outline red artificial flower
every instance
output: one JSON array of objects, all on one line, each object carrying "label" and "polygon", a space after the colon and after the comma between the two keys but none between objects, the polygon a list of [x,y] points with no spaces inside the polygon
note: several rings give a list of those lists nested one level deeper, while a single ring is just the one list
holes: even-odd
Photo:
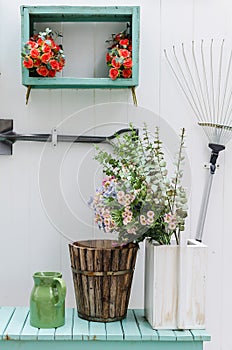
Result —
[{"label": "red artificial flower", "polygon": [[56,70],[50,70],[48,74],[48,77],[55,77],[56,73]]},{"label": "red artificial flower", "polygon": [[112,66],[115,68],[120,68],[121,67],[121,63],[118,61],[117,57],[114,57],[111,62]]},{"label": "red artificial flower", "polygon": [[51,54],[49,53],[44,53],[41,57],[41,61],[44,63],[48,63],[51,57]]},{"label": "red artificial flower", "polygon": [[37,73],[40,75],[46,77],[44,76],[48,76],[49,72],[49,71],[46,66],[40,66],[40,67],[36,69]]},{"label": "red artificial flower", "polygon": [[65,65],[59,62],[59,69],[56,71],[60,72],[63,68],[64,66]]},{"label": "red artificial flower", "polygon": [[111,68],[109,71],[109,77],[113,80],[114,80],[118,77],[119,73],[119,70],[115,68]]},{"label": "red artificial flower", "polygon": [[131,68],[133,64],[132,61],[132,59],[131,58],[127,58],[125,59],[123,64],[125,68]]},{"label": "red artificial flower", "polygon": [[58,52],[61,48],[58,44],[55,44],[53,48],[54,50]]},{"label": "red artificial flower", "polygon": [[38,57],[40,54],[39,50],[36,48],[32,48],[30,52],[31,58],[38,58]]},{"label": "red artificial flower", "polygon": [[131,70],[133,64],[132,59],[132,41],[130,35],[126,31],[115,34],[112,35],[112,43],[106,54],[106,62],[109,67],[112,67],[109,72],[109,77],[114,80],[119,77],[124,78],[130,78],[132,75],[132,68]]},{"label": "red artificial flower", "polygon": [[61,71],[63,68],[65,64],[65,59],[64,58],[60,58],[59,62],[57,63],[59,63],[59,67],[58,71]]},{"label": "red artificial flower", "polygon": [[49,62],[51,66],[52,70],[59,70],[59,64],[56,60],[52,59],[53,60],[49,60],[51,61]]},{"label": "red artificial flower", "polygon": [[124,47],[127,47],[129,43],[129,40],[127,39],[123,39],[119,41],[119,44]]},{"label": "red artificial flower", "polygon": [[106,55],[106,61],[107,63],[111,61],[112,58],[110,54],[107,52]]},{"label": "red artificial flower", "polygon": [[41,59],[37,58],[34,60],[34,67],[39,67],[41,64]]},{"label": "red artificial flower", "polygon": [[43,52],[46,53],[51,53],[51,47],[47,44],[45,43],[42,47]]},{"label": "red artificial flower", "polygon": [[[34,35],[28,40],[24,46],[22,53],[23,59],[23,66],[31,71],[29,72],[34,72],[35,68],[37,73],[41,76],[45,77],[49,76],[50,77],[54,77],[57,71],[61,71],[65,64],[65,56],[64,56],[60,46],[54,42],[53,38],[47,34],[52,31],[46,29],[46,33],[41,33]],[[27,53],[29,49],[30,53]]]},{"label": "red artificial flower", "polygon": [[126,58],[130,56],[130,52],[126,49],[119,49],[118,51],[120,56],[123,56],[121,57]]},{"label": "red artificial flower", "polygon": [[43,38],[38,38],[37,42],[38,44],[38,45],[42,46],[44,42],[42,39]]},{"label": "red artificial flower", "polygon": [[35,41],[29,40],[29,42],[28,40],[26,44],[31,48],[37,48],[38,46],[38,45]]},{"label": "red artificial flower", "polygon": [[24,61],[23,62],[24,67],[28,69],[32,68],[33,66],[33,60],[29,57],[25,57]]},{"label": "red artificial flower", "polygon": [[132,69],[124,69],[122,72],[122,77],[125,78],[130,78],[132,74]]},{"label": "red artificial flower", "polygon": [[50,38],[50,41],[52,50],[56,49],[57,46],[60,46],[56,44],[52,38]]},{"label": "red artificial flower", "polygon": [[117,34],[114,38],[115,41],[119,42],[121,40],[122,34],[123,33],[118,33],[120,34]]}]

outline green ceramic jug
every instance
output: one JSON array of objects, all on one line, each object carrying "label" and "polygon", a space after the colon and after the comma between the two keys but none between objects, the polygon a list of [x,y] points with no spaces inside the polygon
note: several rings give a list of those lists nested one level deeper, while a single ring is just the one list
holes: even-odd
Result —
[{"label": "green ceramic jug", "polygon": [[34,286],[31,293],[30,302],[30,324],[35,327],[40,328],[51,328],[63,326],[65,322],[65,306],[66,286],[61,273],[57,272],[36,272],[33,276],[34,282]]}]

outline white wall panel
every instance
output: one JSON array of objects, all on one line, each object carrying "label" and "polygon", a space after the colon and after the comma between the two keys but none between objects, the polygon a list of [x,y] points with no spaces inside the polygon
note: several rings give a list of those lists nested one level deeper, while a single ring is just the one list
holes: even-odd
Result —
[{"label": "white wall panel", "polygon": [[[207,138],[197,123],[197,119],[187,102],[164,57],[164,47],[170,53],[173,45],[180,51],[182,41],[189,52],[192,39],[197,43],[202,39],[208,41],[213,37],[217,43],[224,37],[227,43],[225,53],[230,53],[232,22],[232,5],[230,0],[118,0],[117,5],[141,5],[140,59],[140,83],[136,90],[139,107],[134,107],[130,90],[60,90],[32,90],[28,106],[25,105],[26,88],[21,85],[20,48],[20,15],[19,6],[25,2],[12,0],[7,2],[0,0],[0,47],[2,48],[0,58],[0,102],[1,118],[13,118],[15,131],[25,133],[49,133],[53,127],[57,127],[60,134],[108,135],[125,126],[131,121],[139,128],[146,122],[152,131],[155,125],[165,125],[165,138],[173,133],[178,134],[182,126],[186,128],[186,152],[191,166],[190,213],[187,235],[195,238],[202,194],[208,171],[204,167],[204,163],[209,161],[210,154]],[[51,144],[18,142],[14,146],[14,156],[0,156],[0,220],[1,224],[0,265],[1,286],[0,291],[0,305],[27,305],[33,282],[32,275],[37,270],[61,270],[67,285],[67,306],[75,306],[74,294],[68,251],[68,242],[87,237],[99,237],[100,233],[93,225],[93,216],[86,202],[101,178],[101,174],[96,163],[92,158],[94,151],[92,145],[71,145],[59,144],[54,150]],[[232,280],[231,273],[231,207],[232,179],[231,144],[219,156],[219,167],[214,177],[203,240],[209,247],[208,283],[207,292],[207,327],[212,336],[212,341],[204,346],[206,350],[227,350],[232,348],[230,332]],[[144,246],[141,244],[134,278],[130,306],[138,308],[143,307],[143,288]],[[98,1],[94,0],[83,1],[77,0],[64,1],[58,0],[41,1],[27,0],[26,5],[57,5],[116,6],[115,0]],[[72,42],[72,30],[65,25],[63,34],[70,32],[66,39],[67,50],[71,54],[68,41]],[[94,61],[98,65],[98,50],[100,45],[92,39]],[[74,58],[78,62],[78,49]],[[104,27],[98,30],[104,35]]]}]

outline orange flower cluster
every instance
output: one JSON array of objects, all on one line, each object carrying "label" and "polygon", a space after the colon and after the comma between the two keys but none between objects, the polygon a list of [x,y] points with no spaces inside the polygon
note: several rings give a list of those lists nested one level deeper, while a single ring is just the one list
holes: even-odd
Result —
[{"label": "orange flower cluster", "polygon": [[133,66],[132,57],[132,41],[129,34],[125,32],[121,32],[116,35],[113,35],[112,44],[107,53],[106,54],[106,60],[107,64],[110,68],[109,73],[109,77],[113,80],[120,78],[131,78],[132,74],[132,64]]},{"label": "orange flower cluster", "polygon": [[52,37],[52,32],[48,27],[45,31],[31,37],[25,44],[23,48],[22,54],[23,60],[23,66],[29,70],[30,72],[40,76],[47,77],[55,77],[56,72],[60,72],[63,68],[65,64],[65,57],[61,46],[55,43],[54,39]]}]

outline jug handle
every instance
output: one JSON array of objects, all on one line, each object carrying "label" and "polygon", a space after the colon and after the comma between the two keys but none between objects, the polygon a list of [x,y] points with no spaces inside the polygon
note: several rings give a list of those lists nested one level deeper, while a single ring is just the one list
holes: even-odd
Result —
[{"label": "jug handle", "polygon": [[57,304],[56,302],[56,306],[57,306],[63,303],[64,300],[66,295],[66,286],[64,280],[61,278],[54,278],[54,282],[55,282],[57,287],[59,298]]}]

